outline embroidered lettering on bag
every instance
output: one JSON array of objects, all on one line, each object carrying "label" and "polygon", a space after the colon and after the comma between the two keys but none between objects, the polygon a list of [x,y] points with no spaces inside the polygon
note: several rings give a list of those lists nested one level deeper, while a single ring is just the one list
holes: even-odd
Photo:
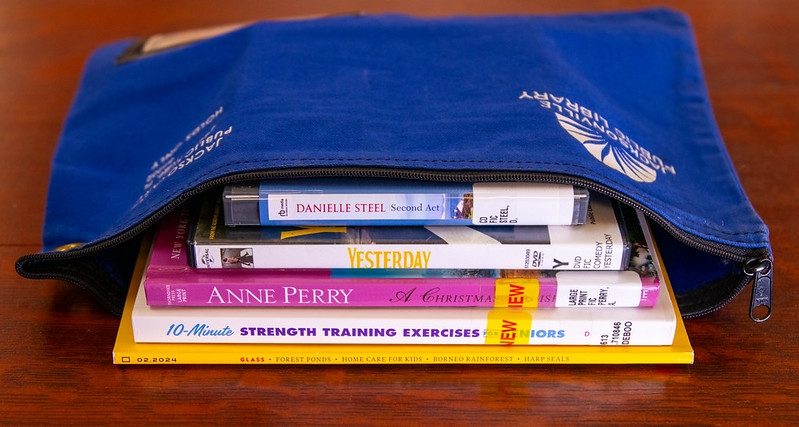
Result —
[{"label": "embroidered lettering on bag", "polygon": [[546,92],[540,93],[534,90],[531,94],[524,90],[518,99],[538,100],[541,107],[553,111],[561,127],[580,143],[591,155],[604,164],[638,182],[650,183],[655,181],[659,174],[677,174],[674,166],[666,164],[662,159],[637,143],[631,138],[620,130],[610,125],[604,117],[596,112],[565,97],[559,97]]}]

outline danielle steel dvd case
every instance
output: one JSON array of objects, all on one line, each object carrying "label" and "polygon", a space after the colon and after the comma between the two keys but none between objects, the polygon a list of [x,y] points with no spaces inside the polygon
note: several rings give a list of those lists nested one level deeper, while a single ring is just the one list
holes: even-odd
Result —
[{"label": "danielle steel dvd case", "polygon": [[329,178],[323,179],[270,180],[231,184],[225,187],[222,197],[225,223],[229,225],[288,225],[292,226],[319,225],[567,225],[583,224],[586,220],[589,194],[586,188],[565,184],[513,182],[442,183],[424,181]]},{"label": "danielle steel dvd case", "polygon": [[221,196],[214,194],[207,198],[189,235],[189,262],[196,268],[291,268],[410,269],[482,269],[625,270],[629,262],[630,249],[627,227],[635,227],[634,215],[625,215],[621,205],[602,195],[592,194],[586,223],[578,226],[313,226],[304,227],[272,226],[228,226],[224,224]]}]

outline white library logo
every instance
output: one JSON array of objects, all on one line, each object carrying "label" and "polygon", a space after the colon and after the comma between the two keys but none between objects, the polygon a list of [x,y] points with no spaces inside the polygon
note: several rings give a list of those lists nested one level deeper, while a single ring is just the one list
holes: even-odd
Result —
[{"label": "white library logo", "polygon": [[564,97],[558,97],[548,93],[532,92],[532,96],[525,90],[518,99],[530,99],[539,101],[540,106],[553,111],[561,127],[585,147],[589,153],[599,161],[638,182],[650,183],[655,181],[659,173],[676,174],[675,167],[665,164],[659,156],[653,154],[630,138],[617,128],[610,126],[606,119],[597,113]]}]

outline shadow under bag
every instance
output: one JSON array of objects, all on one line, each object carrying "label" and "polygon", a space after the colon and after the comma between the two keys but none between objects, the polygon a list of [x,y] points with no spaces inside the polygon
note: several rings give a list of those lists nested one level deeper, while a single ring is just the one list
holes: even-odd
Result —
[{"label": "shadow under bag", "polygon": [[690,24],[684,15],[660,8],[635,12],[549,16],[515,16],[416,18],[398,15],[334,16],[316,19],[265,22],[119,42],[99,48],[89,60],[54,155],[41,252],[20,257],[17,272],[28,278],[61,279],[80,285],[116,313],[121,312],[141,236],[171,210],[205,192],[235,181],[306,177],[364,177],[456,182],[495,181],[535,181],[579,184],[643,211],[650,219],[683,315],[691,318],[722,307],[754,279],[753,310],[764,306],[770,316],[772,262],[768,231],[746,197],[725,148],[713,116]]}]

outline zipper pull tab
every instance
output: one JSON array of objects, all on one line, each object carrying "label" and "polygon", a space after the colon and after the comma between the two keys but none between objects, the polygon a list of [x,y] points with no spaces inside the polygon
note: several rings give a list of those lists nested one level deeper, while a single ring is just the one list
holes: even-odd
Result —
[{"label": "zipper pull tab", "polygon": [[745,266],[744,273],[753,278],[753,287],[750,308],[750,317],[753,321],[760,322],[766,321],[772,315],[772,288],[773,268],[771,259],[767,258],[751,259]]}]

